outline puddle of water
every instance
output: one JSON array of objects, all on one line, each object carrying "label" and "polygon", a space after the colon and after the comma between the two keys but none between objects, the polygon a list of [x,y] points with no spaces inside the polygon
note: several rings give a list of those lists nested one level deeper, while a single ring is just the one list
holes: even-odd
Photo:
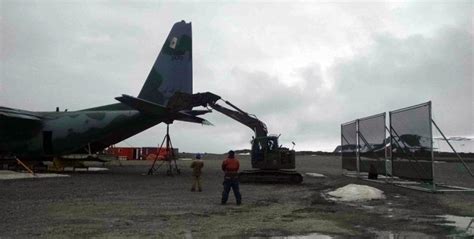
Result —
[{"label": "puddle of water", "polygon": [[252,239],[332,239],[333,237],[327,235],[316,233],[310,233],[312,234],[304,235],[287,236],[283,236],[265,237],[249,237]]},{"label": "puddle of water", "polygon": [[90,167],[78,168],[68,167],[64,167],[63,171],[66,172],[95,172],[106,171],[110,170],[108,168],[98,167]]},{"label": "puddle of water", "polygon": [[190,158],[180,158],[177,160],[186,161],[191,161],[194,159]]},{"label": "puddle of water", "polygon": [[306,172],[308,173],[304,173],[307,175],[311,177],[318,178],[325,178],[326,176],[322,174],[316,173]]},{"label": "puddle of water", "polygon": [[289,239],[329,239],[334,238],[330,236],[317,233],[313,233],[308,235],[292,236],[284,237],[282,238]]},{"label": "puddle of water", "polygon": [[[451,226],[456,228],[456,233],[449,235],[454,238],[461,237],[470,236],[474,235],[474,222],[468,227],[473,217],[466,217],[451,215],[442,215],[438,216],[423,216],[412,218],[410,219],[415,223],[427,223],[433,225]],[[434,237],[420,232],[404,231],[397,232],[369,230],[376,234],[376,238],[385,238],[389,239],[394,238],[432,238]],[[393,215],[390,214],[386,216],[393,219]]]},{"label": "puddle of water", "polygon": [[374,206],[362,205],[361,206],[362,208],[370,210],[374,209]]},{"label": "puddle of water", "polygon": [[184,236],[185,239],[193,239],[193,237],[191,231],[186,231],[186,232]]},{"label": "puddle of water", "polygon": [[374,231],[375,235],[376,234],[375,238],[386,239],[405,238],[409,239],[411,238],[415,239],[422,238],[435,238],[433,237],[423,233],[418,232],[402,231],[397,232],[385,231]]},{"label": "puddle of water", "polygon": [[48,173],[37,173],[34,175],[27,173],[18,172],[6,170],[0,170],[0,180],[7,180],[24,179],[28,178],[35,179],[42,178],[61,177],[69,177],[69,175],[62,174]]},{"label": "puddle of water", "polygon": [[440,215],[442,216],[438,216],[446,221],[446,222],[441,223],[441,225],[452,226],[456,228],[459,231],[466,234],[470,235],[474,235],[474,223],[473,221],[469,228],[468,227],[471,222],[474,218],[472,217],[467,217],[452,215]]}]

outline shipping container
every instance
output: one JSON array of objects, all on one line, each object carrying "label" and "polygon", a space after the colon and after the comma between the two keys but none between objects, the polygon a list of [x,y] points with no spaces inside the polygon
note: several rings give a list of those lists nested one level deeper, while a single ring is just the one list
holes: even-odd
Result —
[{"label": "shipping container", "polygon": [[[149,147],[146,147],[142,148],[142,158],[145,159],[151,160],[155,160],[158,154],[159,160],[161,160],[165,159],[167,155],[167,151],[166,148]],[[178,156],[178,152],[179,152],[177,148],[174,148],[174,155],[176,159]]]},{"label": "shipping container", "polygon": [[106,150],[107,154],[111,154],[116,156],[120,159],[133,160],[139,160],[141,155],[141,150],[140,148],[128,147],[110,147]]},{"label": "shipping container", "polygon": [[158,147],[142,147],[142,159],[146,159],[150,154],[156,154],[158,150]]},{"label": "shipping container", "polygon": [[[150,147],[137,148],[135,147],[110,147],[105,150],[105,154],[110,154],[115,156],[122,160],[146,160],[144,159],[154,160],[157,155],[162,159],[166,158],[167,153],[166,148]],[[177,159],[179,150],[178,149],[174,147],[174,154]]]}]

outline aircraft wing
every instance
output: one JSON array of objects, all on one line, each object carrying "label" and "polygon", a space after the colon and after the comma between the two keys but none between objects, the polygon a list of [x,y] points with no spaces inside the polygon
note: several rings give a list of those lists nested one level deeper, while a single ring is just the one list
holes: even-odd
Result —
[{"label": "aircraft wing", "polygon": [[1,107],[0,110],[0,118],[5,118],[15,120],[15,119],[22,120],[41,121],[42,119],[42,117],[31,112],[26,111],[18,110],[7,108]]}]

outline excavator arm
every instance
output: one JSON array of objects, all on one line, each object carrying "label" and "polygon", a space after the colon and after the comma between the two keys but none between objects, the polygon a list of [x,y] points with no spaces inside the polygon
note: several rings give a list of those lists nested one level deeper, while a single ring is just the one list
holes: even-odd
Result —
[{"label": "excavator arm", "polygon": [[261,121],[254,115],[249,114],[241,110],[229,102],[224,100],[223,100],[225,103],[235,109],[236,110],[232,110],[222,106],[216,103],[210,103],[209,106],[213,109],[239,122],[245,125],[251,129],[255,132],[255,137],[266,137],[268,133],[266,125]]},{"label": "excavator arm", "polygon": [[[217,111],[245,125],[254,131],[256,137],[266,137],[268,133],[266,125],[255,116],[256,115],[249,114],[231,103],[222,99],[221,97],[210,92],[192,94],[192,95],[184,93],[177,92],[170,100],[167,107],[177,111],[182,110],[190,109],[196,106],[208,106]],[[233,109],[227,108],[216,103],[216,102],[221,100],[225,103]]]}]

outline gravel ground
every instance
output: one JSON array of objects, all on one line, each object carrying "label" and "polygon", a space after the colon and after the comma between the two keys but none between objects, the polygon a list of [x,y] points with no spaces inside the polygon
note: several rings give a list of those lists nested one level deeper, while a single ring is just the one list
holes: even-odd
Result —
[{"label": "gravel ground", "polygon": [[[83,238],[87,237],[104,238],[144,237],[161,238],[233,238],[308,235],[328,235],[334,237],[378,237],[382,238],[397,237],[409,238],[432,237],[444,237],[455,234],[464,236],[453,227],[438,225],[445,221],[435,215],[453,215],[474,217],[474,193],[453,193],[437,194],[425,193],[384,184],[369,182],[343,176],[339,156],[297,156],[297,168],[302,173],[311,172],[325,174],[327,178],[314,178],[305,176],[303,185],[267,185],[241,184],[244,205],[236,206],[232,193],[228,205],[219,205],[222,188],[221,155],[206,155],[203,179],[204,192],[191,192],[191,170],[188,161],[178,161],[182,175],[167,177],[164,169],[160,169],[157,175],[146,176],[149,162],[139,161],[122,162],[122,167],[115,161],[108,165],[109,171],[72,173],[66,178],[49,178],[0,181],[0,238]],[[350,183],[369,185],[384,191],[386,199],[355,203],[341,203],[328,200],[325,193]],[[437,164],[436,174],[443,182],[464,186],[474,187],[474,181],[458,164],[452,163]],[[242,169],[250,169],[248,156],[240,156]]]}]

